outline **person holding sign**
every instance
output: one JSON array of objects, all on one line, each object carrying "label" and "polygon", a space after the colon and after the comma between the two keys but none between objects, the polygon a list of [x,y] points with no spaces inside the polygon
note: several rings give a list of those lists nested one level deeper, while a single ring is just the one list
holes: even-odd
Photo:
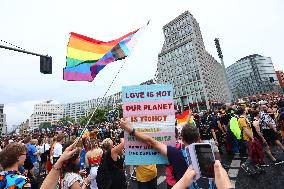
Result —
[{"label": "person holding sign", "polygon": [[[184,155],[183,150],[178,149],[172,146],[168,146],[162,143],[143,133],[137,131],[133,128],[131,126],[127,120],[123,118],[122,120],[121,118],[121,128],[122,128],[131,135],[134,136],[140,141],[146,144],[151,146],[155,149],[159,151],[162,155],[168,158],[169,162],[173,167],[173,173],[174,177],[177,181],[181,179],[186,171],[188,166],[186,160],[189,157],[184,157]],[[187,123],[182,129],[181,134],[184,145],[187,146],[193,143],[199,142],[200,140],[200,136],[197,128],[190,125],[190,123]]]}]

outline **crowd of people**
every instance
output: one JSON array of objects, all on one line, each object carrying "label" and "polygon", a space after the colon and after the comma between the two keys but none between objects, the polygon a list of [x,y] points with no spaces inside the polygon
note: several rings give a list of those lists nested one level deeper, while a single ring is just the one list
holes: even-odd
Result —
[{"label": "crowd of people", "polygon": [[[184,148],[193,143],[211,143],[216,160],[214,167],[215,175],[214,182],[217,189],[232,188],[229,178],[220,157],[225,153],[234,155],[239,154],[243,161],[241,167],[247,174],[256,174],[264,171],[263,167],[268,165],[265,160],[266,153],[275,166],[283,164],[284,160],[277,158],[279,154],[271,153],[271,146],[275,146],[284,153],[284,147],[281,141],[284,137],[284,98],[274,98],[270,101],[260,100],[246,101],[240,101],[234,104],[221,106],[210,110],[194,111],[189,115],[188,121],[181,126],[181,130],[176,129],[176,146],[168,146],[141,132],[135,130],[127,120],[122,118],[111,123],[105,122],[95,126],[89,126],[87,134],[82,132],[83,127],[71,125],[60,130],[49,131],[8,136],[1,139],[0,158],[0,188],[37,188],[48,189],[52,188],[73,189],[86,188],[97,189],[126,189],[129,184],[129,176],[125,173],[130,171],[132,179],[136,181],[139,189],[157,189],[157,165],[153,164],[149,165],[125,166],[124,161],[124,132],[128,132],[132,136],[136,137],[140,141],[151,146],[168,159],[169,163],[166,167],[166,178],[167,188],[198,188],[199,182],[195,180],[196,173],[186,159],[183,152]],[[191,118],[195,122],[189,122]],[[38,178],[44,178],[43,182]]]}]

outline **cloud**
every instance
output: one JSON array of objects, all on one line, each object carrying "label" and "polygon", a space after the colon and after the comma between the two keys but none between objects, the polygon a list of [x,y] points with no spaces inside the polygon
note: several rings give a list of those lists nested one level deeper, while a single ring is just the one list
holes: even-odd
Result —
[{"label": "cloud", "polygon": [[[284,41],[283,9],[284,1],[280,0],[269,1],[265,0],[214,0],[181,0],[177,1],[169,0],[141,1],[121,0],[106,0],[102,1],[86,0],[81,3],[74,0],[53,0],[45,1],[31,0],[27,1],[17,0],[1,1],[0,10],[0,39],[5,40],[30,51],[42,54],[50,54],[53,58],[53,75],[46,75],[39,73],[39,57],[18,53],[11,51],[0,49],[0,102],[5,104],[9,124],[18,124],[28,118],[32,112],[33,104],[40,99],[55,99],[62,103],[83,101],[99,97],[104,94],[122,63],[125,64],[121,72],[107,95],[120,91],[122,86],[138,84],[153,77],[156,70],[158,59],[158,54],[161,50],[164,40],[162,27],[188,9],[199,23],[206,50],[218,60],[216,49],[214,45],[214,38],[219,37],[226,67],[243,57],[255,53],[271,57],[276,69],[283,69],[284,56],[282,52]],[[62,70],[65,65],[66,47],[70,32],[76,32],[100,40],[109,41],[140,27],[146,23],[151,18],[151,23],[141,36],[131,56],[125,61],[120,61],[106,66],[92,83],[84,82],[70,82],[62,80]]]},{"label": "cloud", "polygon": [[25,121],[25,120],[29,119],[29,117],[33,112],[34,104],[40,103],[44,101],[42,100],[32,100],[30,101],[24,101],[16,103],[8,103],[4,105],[4,112],[6,115],[6,119],[8,127],[9,130],[9,128],[11,129],[13,125],[18,125]]}]

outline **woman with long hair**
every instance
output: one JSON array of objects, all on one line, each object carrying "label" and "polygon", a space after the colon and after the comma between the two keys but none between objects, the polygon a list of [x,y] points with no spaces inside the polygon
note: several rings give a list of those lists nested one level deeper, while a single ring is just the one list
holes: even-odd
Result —
[{"label": "woman with long hair", "polygon": [[97,189],[97,185],[96,180],[98,167],[101,161],[103,153],[103,150],[100,148],[98,146],[97,140],[93,138],[91,138],[89,142],[89,149],[90,149],[86,154],[85,159],[85,163],[86,167],[90,169],[90,173],[89,175],[91,182],[90,188],[93,189]]},{"label": "woman with long hair", "polygon": [[[102,143],[102,147],[104,152],[102,163],[102,164],[106,163],[111,181],[109,188],[110,189],[125,189],[127,188],[127,184],[126,179],[124,167],[124,156],[123,152],[124,146],[124,140],[125,139],[121,138],[121,143],[116,146],[114,146],[113,141],[109,138],[105,138]],[[98,188],[104,188],[103,186],[99,186],[98,178],[97,176],[97,180]],[[98,171],[98,177],[100,173]]]},{"label": "woman with long hair", "polygon": [[[88,188],[90,181],[90,180],[88,177],[84,179],[83,179],[79,173],[80,169],[80,163],[79,165],[80,159],[80,153],[78,150],[71,158],[64,162],[62,168],[63,174],[63,178],[61,182],[62,189],[84,189]],[[63,151],[68,147],[72,145],[73,143],[74,142],[70,141],[66,143],[63,149]]]}]

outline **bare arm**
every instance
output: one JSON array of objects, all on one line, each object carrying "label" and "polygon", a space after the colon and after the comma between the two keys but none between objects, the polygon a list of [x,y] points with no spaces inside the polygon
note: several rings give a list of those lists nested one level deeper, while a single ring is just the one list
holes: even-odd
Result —
[{"label": "bare arm", "polygon": [[[134,134],[137,139],[146,144],[151,146],[155,149],[159,151],[162,155],[167,156],[167,146],[164,144],[158,141],[157,141],[151,137],[141,132],[135,131],[135,133]],[[130,133],[132,132],[132,128],[129,123],[126,119],[121,119],[121,128],[123,128],[126,132]]]},{"label": "bare arm", "polygon": [[47,176],[44,180],[40,188],[41,189],[55,189],[58,182],[58,181],[60,174],[60,170],[63,164],[63,162],[71,158],[73,155],[77,150],[77,148],[75,148],[75,141],[71,146],[67,147],[63,154],[60,157],[51,170]]},{"label": "bare arm", "polygon": [[89,168],[89,163],[88,158],[89,152],[87,152],[85,156],[85,164],[86,168]]},{"label": "bare arm", "polygon": [[189,167],[183,176],[172,188],[173,189],[186,189],[193,183],[194,177],[196,174],[194,170],[193,169]]},{"label": "bare arm", "polygon": [[222,132],[224,134],[226,134],[226,132],[225,132],[223,127],[222,126],[221,122],[219,121],[217,121],[218,127]]},{"label": "bare arm", "polygon": [[267,143],[260,130],[259,124],[256,120],[255,122],[254,120],[253,125],[255,128],[258,135],[261,139],[263,142],[263,143]]},{"label": "bare arm", "polygon": [[268,125],[270,129],[271,129],[275,132],[277,132],[276,128],[274,126],[270,121],[267,125]]},{"label": "bare arm", "polygon": [[253,136],[251,134],[248,130],[249,129],[245,128],[243,130],[251,140],[253,140]]},{"label": "bare arm", "polygon": [[87,185],[84,183],[86,182],[84,182],[82,187],[81,187],[79,182],[77,181],[69,188],[72,189],[87,189]]},{"label": "bare arm", "polygon": [[216,134],[214,130],[214,129],[211,129],[211,134],[212,132],[213,138],[216,142],[217,140]]},{"label": "bare arm", "polygon": [[118,160],[117,159],[118,154],[121,154],[123,149],[124,149],[124,139],[123,138],[119,139],[121,140],[121,143],[113,148],[111,150],[111,156],[114,161]]}]

